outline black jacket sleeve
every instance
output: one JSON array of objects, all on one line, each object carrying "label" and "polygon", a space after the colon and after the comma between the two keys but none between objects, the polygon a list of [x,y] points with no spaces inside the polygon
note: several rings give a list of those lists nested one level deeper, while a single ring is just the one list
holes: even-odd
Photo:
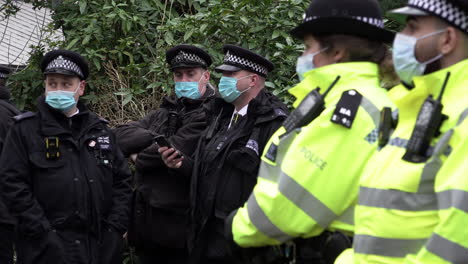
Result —
[{"label": "black jacket sleeve", "polygon": [[17,125],[12,127],[10,132],[5,141],[3,152],[9,155],[1,155],[0,163],[1,189],[6,203],[10,211],[18,220],[18,225],[19,231],[25,235],[33,237],[38,236],[50,230],[50,223],[46,218],[43,209],[33,195],[31,174],[27,148],[25,142],[23,141],[24,135],[22,135],[20,127]]},{"label": "black jacket sleeve", "polygon": [[140,152],[151,145],[153,142],[154,133],[150,130],[151,124],[157,120],[160,115],[160,110],[155,110],[157,111],[153,111],[144,118],[138,121],[134,121],[124,125],[119,126],[113,130],[115,134],[120,148],[126,157],[127,156]]},{"label": "black jacket sleeve", "polygon": [[[183,124],[172,137],[168,138],[172,145],[184,155],[183,168],[184,166],[184,175],[190,176],[191,174],[190,164],[189,164],[196,148],[199,139],[206,127],[206,122],[203,110],[200,108],[199,110],[189,114],[186,114],[182,123]],[[152,145],[139,153],[135,165],[138,171],[147,171],[166,166],[161,159],[161,156],[157,150],[158,149],[157,145]]]},{"label": "black jacket sleeve", "polygon": [[121,151],[117,147],[114,154],[113,169],[113,205],[108,217],[107,222],[118,231],[123,234],[127,229],[129,222],[129,209],[132,190],[130,185],[131,173],[128,167],[128,164]]}]

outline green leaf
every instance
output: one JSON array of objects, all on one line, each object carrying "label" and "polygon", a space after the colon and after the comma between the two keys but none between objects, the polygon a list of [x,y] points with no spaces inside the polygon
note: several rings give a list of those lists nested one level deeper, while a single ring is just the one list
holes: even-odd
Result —
[{"label": "green leaf", "polygon": [[265,82],[265,86],[271,88],[275,88],[275,84],[272,82],[267,82],[269,81]]},{"label": "green leaf", "polygon": [[86,35],[82,42],[82,45],[84,45],[88,44],[91,38],[91,35]]},{"label": "green leaf", "polygon": [[78,38],[73,39],[70,43],[69,41],[69,43],[66,47],[67,50],[72,48],[80,39]]},{"label": "green leaf", "polygon": [[246,17],[242,16],[240,18],[242,21],[243,22],[247,25],[249,24],[249,21]]},{"label": "green leaf", "polygon": [[122,102],[122,106],[123,106],[127,105],[131,100],[132,102],[133,96],[132,94],[127,94],[129,95],[124,96],[124,100]]},{"label": "green leaf", "polygon": [[84,14],[86,12],[87,2],[86,0],[82,0],[79,2],[79,6],[80,14]]},{"label": "green leaf", "polygon": [[184,42],[186,41],[191,37],[194,32],[194,28],[190,29],[192,30],[186,32],[184,35],[183,40],[184,38]]}]

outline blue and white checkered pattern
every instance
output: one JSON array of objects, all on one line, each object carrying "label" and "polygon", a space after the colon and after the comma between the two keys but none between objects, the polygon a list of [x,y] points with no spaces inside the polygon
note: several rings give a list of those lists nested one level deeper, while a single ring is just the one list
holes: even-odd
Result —
[{"label": "blue and white checkered pattern", "polygon": [[240,57],[230,53],[228,50],[224,58],[224,62],[225,64],[238,65],[246,67],[248,69],[253,72],[257,72],[265,75],[269,74],[267,68],[259,64],[249,60],[245,58]]},{"label": "blue and white checkered pattern", "polygon": [[408,6],[416,8],[427,12],[435,15],[441,18],[458,27],[465,32],[468,32],[468,14],[459,7],[450,2],[446,0],[409,0]]},{"label": "blue and white checkered pattern", "polygon": [[[381,19],[376,18],[372,17],[355,16],[349,17],[360,21],[380,28],[384,28],[384,21]],[[307,22],[320,18],[322,18],[318,16],[313,16],[309,17],[305,17],[304,19],[304,23]]]},{"label": "blue and white checkered pattern", "polygon": [[205,67],[207,67],[207,63],[200,57],[194,54],[185,52],[184,51],[180,51],[171,61],[171,65],[174,65],[182,63],[198,63]]},{"label": "blue and white checkered pattern", "polygon": [[81,69],[77,64],[70,60],[65,58],[62,56],[58,56],[58,57],[51,61],[47,66],[45,70],[46,73],[48,70],[59,69],[63,69],[72,72],[76,74],[81,78],[84,78],[84,76]]}]

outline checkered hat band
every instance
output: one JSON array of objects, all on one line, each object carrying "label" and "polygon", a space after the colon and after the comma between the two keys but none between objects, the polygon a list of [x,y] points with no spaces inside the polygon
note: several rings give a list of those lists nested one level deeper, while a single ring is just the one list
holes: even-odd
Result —
[{"label": "checkered hat band", "polygon": [[58,57],[51,61],[47,66],[45,70],[47,72],[48,70],[55,69],[63,69],[74,73],[78,75],[79,77],[84,78],[84,76],[82,72],[80,67],[75,63],[72,61],[61,56],[58,56]]},{"label": "checkered hat band", "polygon": [[224,63],[237,65],[245,67],[251,71],[260,73],[264,75],[268,75],[268,71],[267,68],[257,63],[253,62],[249,60],[232,54],[228,51],[225,56],[224,59]]},{"label": "checkered hat band", "polygon": [[457,6],[446,0],[409,0],[408,5],[433,14],[441,18],[458,27],[464,31],[468,33],[468,14]]},{"label": "checkered hat band", "polygon": [[[350,18],[358,20],[371,25],[374,26],[381,28],[384,28],[384,21],[381,19],[371,17],[353,16],[352,17],[348,17]],[[326,17],[312,16],[311,17],[307,17],[304,19],[304,23],[307,22],[320,18],[324,18]]]},{"label": "checkered hat band", "polygon": [[2,72],[0,72],[0,79],[7,79],[8,75]]},{"label": "checkered hat band", "polygon": [[194,54],[185,52],[184,51],[180,51],[171,61],[171,65],[173,65],[183,63],[198,63],[206,67],[207,65],[207,63],[200,57]]}]

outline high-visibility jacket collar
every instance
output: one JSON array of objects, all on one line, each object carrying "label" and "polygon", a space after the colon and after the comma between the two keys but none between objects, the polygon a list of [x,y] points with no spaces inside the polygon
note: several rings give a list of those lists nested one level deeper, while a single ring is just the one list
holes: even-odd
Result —
[{"label": "high-visibility jacket collar", "polygon": [[[442,88],[448,72],[452,73],[451,74],[444,92],[442,99],[442,103],[444,106],[444,113],[450,113],[454,110],[460,109],[464,109],[466,104],[466,91],[460,91],[461,86],[465,89],[468,87],[468,79],[466,77],[466,72],[468,68],[468,59],[467,59],[449,67],[430,74],[416,77],[413,80],[415,87],[407,92],[407,94],[398,98],[393,97],[395,103],[400,111],[400,117],[404,119],[414,119],[423,102],[429,95],[433,95],[434,99],[438,98],[442,90]],[[456,121],[457,116],[453,116],[454,121]],[[464,82],[467,85],[463,85]]]},{"label": "high-visibility jacket collar", "polygon": [[378,80],[378,65],[370,62],[349,62],[345,63],[341,63],[333,64],[318,68],[310,71],[305,74],[305,79],[294,87],[289,90],[289,93],[296,97],[296,100],[292,106],[297,107],[307,94],[318,87],[320,87],[320,92],[324,93],[337,77],[341,76],[340,80],[334,88],[330,92],[329,97],[333,97],[337,95],[341,95],[343,91],[350,89],[355,89],[358,87],[351,87],[348,85],[343,85],[344,82],[348,83],[352,80],[355,84],[358,80],[361,86],[375,87],[379,87]]}]

